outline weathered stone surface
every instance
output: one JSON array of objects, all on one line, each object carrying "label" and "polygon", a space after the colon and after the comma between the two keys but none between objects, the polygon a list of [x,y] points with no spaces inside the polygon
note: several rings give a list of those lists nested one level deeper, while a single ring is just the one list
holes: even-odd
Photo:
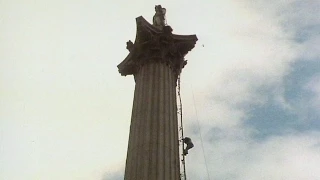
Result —
[{"label": "weathered stone surface", "polygon": [[130,53],[118,66],[119,72],[123,75],[134,75],[136,84],[135,89],[129,138],[125,174],[125,180],[176,180],[180,179],[180,172],[178,132],[177,112],[176,91],[176,85],[177,77],[186,63],[184,57],[194,46],[197,39],[195,35],[188,36],[174,35],[170,26],[166,26],[161,30],[153,26],[141,17],[137,17],[137,33],[134,45],[130,40],[126,45]]},{"label": "weathered stone surface", "polygon": [[161,62],[165,63],[175,72],[176,76],[180,73],[181,68],[183,68],[186,63],[184,56],[194,47],[197,40],[196,35],[178,35],[172,34],[172,28],[169,26],[165,26],[162,31],[150,24],[141,16],[136,18],[137,26],[137,33],[136,38],[134,44],[127,44],[127,48],[130,48],[130,52],[128,56],[118,65],[118,69],[121,74],[125,76],[135,74],[143,65],[148,63],[152,61]]},{"label": "weathered stone surface", "polygon": [[136,83],[133,106],[128,149],[125,176],[125,180],[131,180],[135,179],[144,180],[160,180],[164,179],[169,180],[175,180],[179,179],[179,164],[178,141],[177,108],[176,103],[175,76],[171,69],[163,63],[149,63],[141,68],[139,72],[136,75]]}]

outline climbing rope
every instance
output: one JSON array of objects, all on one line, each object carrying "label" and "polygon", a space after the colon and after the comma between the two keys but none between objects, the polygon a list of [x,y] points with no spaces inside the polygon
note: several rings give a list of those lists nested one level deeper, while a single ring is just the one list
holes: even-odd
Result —
[{"label": "climbing rope", "polygon": [[179,169],[182,169],[182,172],[180,172],[180,178],[181,180],[185,180],[187,179],[186,176],[185,158],[185,154],[183,153],[184,149],[184,141],[183,143],[184,136],[183,127],[182,110],[182,103],[180,89],[180,75],[178,76],[177,93],[179,101],[178,108],[178,112],[180,119],[180,124],[179,128],[180,136],[179,141],[181,145],[181,166],[183,166]]},{"label": "climbing rope", "polygon": [[[180,86],[181,82],[181,78],[179,74],[177,81],[178,81],[177,86],[178,103],[178,112],[180,119],[180,124],[179,128],[180,136],[179,141],[181,145],[181,168],[182,172],[180,172],[180,180],[187,180],[186,173],[186,166],[184,150],[184,140],[183,121],[182,105],[181,94],[181,88]],[[199,133],[203,155],[203,156],[205,163],[208,180],[210,180],[210,176],[206,159],[206,155],[205,154],[202,135],[199,121],[198,114],[196,106],[194,92],[193,93],[193,88],[190,89],[192,89],[193,101],[196,117]]]},{"label": "climbing rope", "polygon": [[193,90],[193,88],[190,89],[192,89],[193,99],[194,107],[196,115],[197,124],[198,126],[199,134],[201,142],[203,155],[205,163],[207,176],[208,178],[208,180],[210,180],[210,177],[207,164],[205,153],[204,148],[202,135],[199,121],[198,114],[195,102],[195,98]]}]

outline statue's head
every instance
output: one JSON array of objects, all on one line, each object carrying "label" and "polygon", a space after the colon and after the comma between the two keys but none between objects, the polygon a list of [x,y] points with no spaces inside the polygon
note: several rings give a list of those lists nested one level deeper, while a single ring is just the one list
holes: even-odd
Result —
[{"label": "statue's head", "polygon": [[156,5],[155,8],[156,13],[157,12],[161,12],[162,6],[160,5]]},{"label": "statue's head", "polygon": [[161,5],[156,5],[155,8],[156,13],[166,14],[164,13],[166,13],[166,9],[164,7],[163,9]]}]

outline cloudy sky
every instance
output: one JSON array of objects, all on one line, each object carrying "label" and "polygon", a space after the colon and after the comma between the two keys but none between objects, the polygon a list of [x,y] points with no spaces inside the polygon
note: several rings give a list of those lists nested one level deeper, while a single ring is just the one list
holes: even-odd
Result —
[{"label": "cloudy sky", "polygon": [[136,30],[135,18],[141,15],[150,22],[154,13],[154,5],[160,4],[167,9],[167,23],[172,26],[175,34],[196,34],[199,39],[195,48],[186,57],[188,64],[182,72],[182,96],[184,116],[185,134],[193,139],[195,145],[187,157],[187,175],[190,180],[320,180],[320,174],[320,23],[320,0],[253,0],[169,1],[143,1],[73,0],[66,1],[58,0],[0,0],[0,180],[118,180],[123,179],[134,87],[133,76],[121,77],[116,66],[127,56],[126,43],[129,39],[134,41]]}]

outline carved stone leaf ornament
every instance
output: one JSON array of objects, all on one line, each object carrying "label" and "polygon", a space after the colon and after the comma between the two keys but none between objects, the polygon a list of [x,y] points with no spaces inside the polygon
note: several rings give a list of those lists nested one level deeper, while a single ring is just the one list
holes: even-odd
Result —
[{"label": "carved stone leaf ornament", "polygon": [[[127,48],[130,52],[128,56],[118,65],[118,69],[121,75],[133,75],[138,72],[140,68],[147,63],[155,62],[159,62],[166,63],[176,74],[177,77],[186,63],[184,56],[194,47],[197,40],[196,35],[178,35],[172,34],[172,28],[169,26],[164,26],[162,30],[161,30],[154,25],[152,25],[145,20],[141,15],[140,17],[136,18],[137,30],[136,39],[134,43],[130,41],[127,42]],[[165,12],[165,8],[163,11]]]}]

